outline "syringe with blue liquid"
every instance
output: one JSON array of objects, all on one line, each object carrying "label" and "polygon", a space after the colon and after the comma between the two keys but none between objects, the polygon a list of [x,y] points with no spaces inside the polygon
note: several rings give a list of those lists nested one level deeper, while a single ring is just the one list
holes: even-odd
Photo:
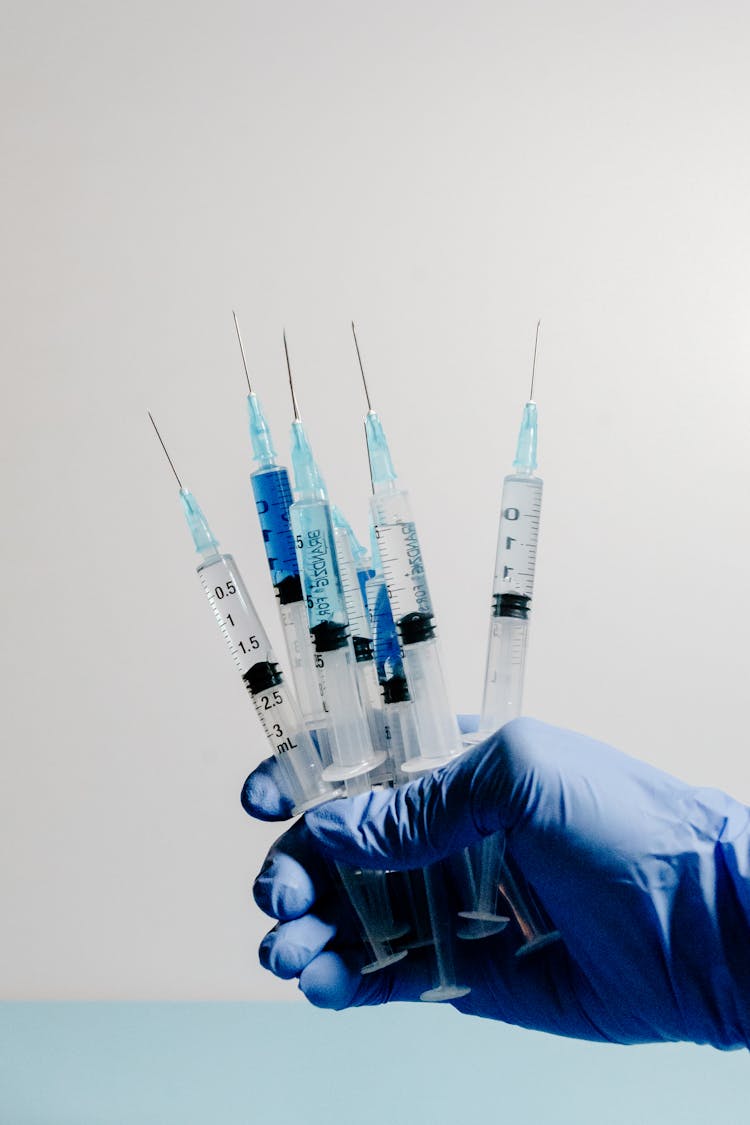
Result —
[{"label": "syringe with blue liquid", "polygon": [[319,731],[325,726],[325,716],[315,664],[315,656],[310,638],[307,610],[298,566],[297,555],[289,521],[292,492],[287,469],[278,463],[270,429],[257,394],[252,388],[237,316],[232,312],[248,387],[247,403],[250,440],[254,459],[258,467],[249,475],[265,551],[276,596],[279,616],[286,644],[293,681],[302,714],[310,730]]}]

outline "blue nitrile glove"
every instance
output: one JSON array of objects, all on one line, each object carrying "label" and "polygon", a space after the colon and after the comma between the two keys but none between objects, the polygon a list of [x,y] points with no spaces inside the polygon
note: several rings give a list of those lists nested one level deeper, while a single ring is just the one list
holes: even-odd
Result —
[{"label": "blue nitrile glove", "polygon": [[[457,760],[432,775],[392,790],[332,801],[306,814],[274,845],[254,886],[257,905],[280,922],[261,944],[261,962],[280,977],[298,976],[301,990],[316,1005],[333,1008],[414,999],[431,984],[429,953],[417,950],[392,967],[365,977],[358,973],[364,954],[357,946],[349,908],[323,857],[355,866],[396,869],[423,866],[501,830],[508,849],[562,935],[562,942],[521,960],[513,956],[522,939],[513,923],[497,936],[456,944],[457,976],[472,992],[454,1003],[459,1010],[531,1028],[586,1039],[631,1043],[662,1040],[688,1040],[724,1048],[750,1045],[750,810],[720,791],[692,787],[644,763],[586,737],[527,719],[517,719]],[[288,814],[288,804],[278,790],[272,766],[265,762],[246,782],[242,802],[250,814],[276,820]]]}]

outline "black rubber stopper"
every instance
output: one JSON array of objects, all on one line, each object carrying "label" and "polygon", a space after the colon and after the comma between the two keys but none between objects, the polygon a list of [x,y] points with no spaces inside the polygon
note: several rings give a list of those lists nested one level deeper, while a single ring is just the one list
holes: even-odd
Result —
[{"label": "black rubber stopper", "polygon": [[401,641],[403,645],[408,645],[431,639],[435,632],[432,615],[418,612],[414,612],[404,616],[398,623]]},{"label": "black rubber stopper", "polygon": [[264,661],[253,665],[242,677],[249,692],[253,695],[278,685],[283,679],[276,663]]},{"label": "black rubber stopper", "polygon": [[372,642],[370,638],[358,636],[353,636],[353,643],[355,658],[358,663],[372,661],[373,655]]},{"label": "black rubber stopper", "polygon": [[335,651],[346,646],[348,638],[346,626],[340,624],[333,621],[323,621],[310,630],[314,641],[315,651],[319,653]]},{"label": "black rubber stopper", "polygon": [[384,704],[396,703],[409,701],[410,697],[406,680],[404,676],[398,675],[381,682]]},{"label": "black rubber stopper", "polygon": [[275,588],[280,604],[283,605],[295,603],[303,600],[303,596],[301,582],[299,575],[290,575],[281,580]]},{"label": "black rubber stopper", "polygon": [[531,599],[527,596],[523,595],[506,593],[501,595],[495,595],[493,601],[493,617],[509,617],[524,620],[528,619]]}]

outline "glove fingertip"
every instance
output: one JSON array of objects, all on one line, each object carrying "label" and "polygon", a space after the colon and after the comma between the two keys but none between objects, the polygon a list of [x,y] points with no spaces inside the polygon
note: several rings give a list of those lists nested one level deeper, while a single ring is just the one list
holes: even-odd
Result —
[{"label": "glove fingertip", "polygon": [[310,1003],[319,1008],[339,1011],[350,1007],[358,989],[361,976],[359,972],[348,967],[340,956],[330,951],[325,951],[311,961],[303,970],[299,978],[299,989]]},{"label": "glove fingertip", "polygon": [[335,936],[336,928],[313,915],[307,915],[302,918],[279,924],[264,938],[259,947],[259,958],[262,966],[281,979],[291,979],[299,976],[314,959],[318,957],[328,942]]},{"label": "glove fingertip", "polygon": [[275,765],[272,760],[266,760],[249,775],[244,784],[241,794],[241,803],[244,810],[253,818],[266,821],[288,820],[293,814],[293,803],[280,789],[276,777]]}]

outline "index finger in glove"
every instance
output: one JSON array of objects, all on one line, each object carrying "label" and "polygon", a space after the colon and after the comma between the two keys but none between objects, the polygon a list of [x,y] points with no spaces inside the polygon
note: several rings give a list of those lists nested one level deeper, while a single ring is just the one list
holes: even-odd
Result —
[{"label": "index finger in glove", "polygon": [[265,821],[289,820],[293,814],[293,800],[285,791],[283,777],[277,760],[273,755],[262,761],[245,780],[241,794],[241,804],[249,816]]}]

